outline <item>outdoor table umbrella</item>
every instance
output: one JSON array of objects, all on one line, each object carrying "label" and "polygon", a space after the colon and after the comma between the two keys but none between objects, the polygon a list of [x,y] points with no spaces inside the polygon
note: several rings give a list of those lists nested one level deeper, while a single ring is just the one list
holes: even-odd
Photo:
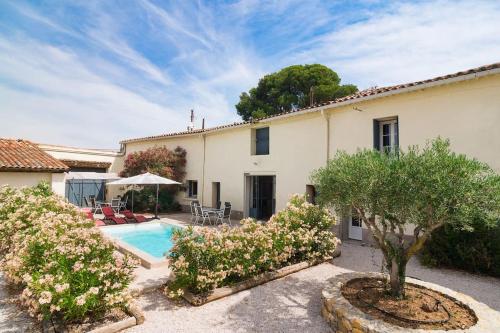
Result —
[{"label": "outdoor table umbrella", "polygon": [[108,185],[156,185],[156,197],[155,214],[155,218],[158,218],[158,205],[159,185],[169,185],[182,184],[176,181],[147,172],[143,174],[114,181],[108,183]]}]

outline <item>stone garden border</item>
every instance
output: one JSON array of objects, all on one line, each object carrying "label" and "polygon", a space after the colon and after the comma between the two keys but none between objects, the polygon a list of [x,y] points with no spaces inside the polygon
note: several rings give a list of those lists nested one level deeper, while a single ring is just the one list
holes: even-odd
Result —
[{"label": "stone garden border", "polygon": [[[126,311],[130,316],[119,321],[95,328],[87,333],[112,333],[119,332],[127,328],[142,324],[145,319],[142,310],[138,307],[133,304],[127,307]],[[42,329],[43,333],[54,333],[65,332],[65,330],[60,328],[59,325],[55,324],[51,321],[45,319],[42,324]]]},{"label": "stone garden border", "polygon": [[450,297],[466,305],[475,312],[478,322],[473,326],[464,330],[451,330],[447,331],[441,330],[411,329],[397,326],[372,317],[354,306],[342,295],[341,290],[344,285],[350,280],[357,278],[380,278],[385,276],[380,273],[374,273],[354,272],[341,274],[329,280],[327,285],[322,292],[322,305],[321,314],[335,332],[346,333],[402,333],[406,332],[419,333],[429,332],[436,333],[449,333],[453,332],[468,333],[485,333],[500,332],[500,313],[466,295],[435,284],[407,277],[405,281],[437,291]]},{"label": "stone garden border", "polygon": [[210,302],[254,287],[299,271],[321,263],[323,263],[341,255],[340,243],[337,248],[332,255],[332,256],[325,260],[310,262],[303,262],[283,267],[277,270],[263,273],[231,286],[217,288],[209,293],[203,294],[194,294],[188,291],[184,291],[183,298],[191,304],[197,306],[199,306]]}]

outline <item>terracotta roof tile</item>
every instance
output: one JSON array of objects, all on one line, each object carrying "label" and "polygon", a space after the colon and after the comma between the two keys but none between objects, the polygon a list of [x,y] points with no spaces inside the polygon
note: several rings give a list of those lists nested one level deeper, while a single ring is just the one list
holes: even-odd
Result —
[{"label": "terracotta roof tile", "polygon": [[[316,104],[311,106],[285,112],[261,118],[255,122],[257,122],[265,119],[271,119],[277,117],[323,106],[332,105],[344,102],[357,100],[365,97],[377,95],[388,92],[402,90],[406,88],[418,86],[426,84],[478,73],[500,68],[500,62],[483,66],[442,76],[435,77],[430,79],[418,81],[402,84],[384,87],[375,87],[363,90],[347,96],[330,101]],[[184,131],[145,137],[129,139],[121,141],[121,143],[125,143],[170,137],[174,136],[189,135],[213,131],[226,128],[238,126],[250,123],[250,121],[242,121],[223,125],[205,129],[200,129],[192,131]]]},{"label": "terracotta roof tile", "polygon": [[68,170],[68,167],[62,162],[48,154],[41,149],[35,144],[26,140],[22,140],[0,139],[0,171],[13,171],[46,172],[63,172]]}]

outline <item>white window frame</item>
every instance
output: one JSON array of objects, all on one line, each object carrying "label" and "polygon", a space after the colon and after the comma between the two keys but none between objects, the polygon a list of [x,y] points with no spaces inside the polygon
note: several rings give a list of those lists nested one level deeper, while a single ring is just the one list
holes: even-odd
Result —
[{"label": "white window frame", "polygon": [[[395,136],[399,135],[399,131],[398,118],[392,119],[379,121],[379,147],[382,152],[393,152],[397,150],[398,144],[398,140]],[[384,146],[383,141],[384,137],[383,126],[385,125],[389,125],[389,139],[390,143],[389,146]]]}]

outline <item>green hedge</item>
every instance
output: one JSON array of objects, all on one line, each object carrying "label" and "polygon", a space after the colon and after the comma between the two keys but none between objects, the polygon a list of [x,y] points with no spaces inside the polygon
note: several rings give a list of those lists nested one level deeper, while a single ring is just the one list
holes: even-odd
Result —
[{"label": "green hedge", "polygon": [[438,267],[445,267],[461,269],[475,273],[481,273],[490,275],[500,277],[500,220],[495,225],[491,226],[486,225],[483,221],[475,221],[473,225],[474,231],[458,230],[448,225],[437,230],[432,234],[431,238],[426,244],[422,252],[421,261],[424,265]]},{"label": "green hedge", "polygon": [[[132,208],[132,192],[134,192],[134,200],[133,207],[135,212],[155,212],[156,194],[156,188],[150,187],[146,187],[140,191],[132,190],[127,191],[123,196],[128,196],[127,208],[130,209]],[[158,199],[159,203],[158,212],[167,212],[176,211],[180,210],[180,205],[175,199],[176,192],[172,190],[165,188],[160,188],[159,193],[159,197]]]}]

